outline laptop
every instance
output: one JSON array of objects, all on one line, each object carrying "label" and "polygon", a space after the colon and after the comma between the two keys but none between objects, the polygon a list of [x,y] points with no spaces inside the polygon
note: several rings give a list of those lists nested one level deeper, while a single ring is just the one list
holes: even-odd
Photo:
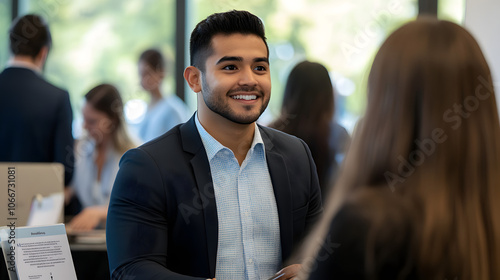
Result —
[{"label": "laptop", "polygon": [[[64,168],[62,164],[58,163],[32,163],[10,162],[0,162],[0,226],[7,226],[14,222],[16,227],[26,226],[28,222],[32,205],[34,201],[40,200],[58,194],[64,193]],[[63,223],[64,213],[64,207],[58,207],[55,213],[60,217],[55,217],[59,223]]]}]

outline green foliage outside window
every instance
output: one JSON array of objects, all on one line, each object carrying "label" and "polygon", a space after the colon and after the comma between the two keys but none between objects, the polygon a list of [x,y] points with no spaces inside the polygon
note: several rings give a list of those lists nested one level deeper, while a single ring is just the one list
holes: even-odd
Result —
[{"label": "green foliage outside window", "polygon": [[41,14],[48,20],[53,38],[53,47],[49,55],[45,71],[46,77],[59,86],[69,90],[76,115],[78,117],[83,96],[88,90],[100,83],[111,83],[118,87],[125,101],[136,98],[147,99],[147,95],[140,87],[137,68],[138,58],[142,51],[151,47],[155,47],[161,50],[167,59],[167,78],[164,84],[166,93],[171,93],[175,88],[173,72],[175,25],[175,17],[174,0],[138,0],[132,1],[110,0],[103,1],[99,0],[47,0],[35,1],[26,1],[26,12],[33,12]]},{"label": "green foliage outside window", "polygon": [[[417,0],[411,0],[200,0],[189,0],[188,4],[187,21],[187,38],[196,23],[212,13],[226,11],[231,9],[248,10],[257,15],[264,21],[270,48],[271,72],[273,87],[268,119],[278,115],[285,82],[290,69],[300,61],[306,59],[323,63],[333,74],[339,94],[337,100],[343,113],[340,117],[348,119],[348,126],[353,125],[356,117],[363,113],[366,97],[366,79],[372,59],[380,44],[390,32],[417,15]],[[115,84],[123,94],[125,101],[137,98],[147,99],[146,93],[140,88],[137,71],[137,58],[145,48],[158,47],[167,57],[167,75],[164,92],[172,94],[175,88],[173,65],[175,57],[174,43],[175,33],[175,0],[131,0],[127,1],[113,0],[20,0],[20,14],[34,12],[42,14],[49,22],[53,35],[54,44],[45,69],[45,74],[50,81],[69,90],[74,108],[78,116],[83,95],[92,87],[99,83],[106,82]],[[0,27],[9,16],[8,0],[2,0]],[[189,93],[185,96],[190,99],[191,107],[195,104],[194,93]],[[0,60],[6,61],[4,48],[0,46]],[[7,32],[5,26],[0,32]]]},{"label": "green foliage outside window", "polygon": [[439,0],[438,5],[438,14],[439,18],[449,20],[454,22],[458,24],[462,24],[464,20],[465,14],[465,9],[466,1],[464,0]]}]

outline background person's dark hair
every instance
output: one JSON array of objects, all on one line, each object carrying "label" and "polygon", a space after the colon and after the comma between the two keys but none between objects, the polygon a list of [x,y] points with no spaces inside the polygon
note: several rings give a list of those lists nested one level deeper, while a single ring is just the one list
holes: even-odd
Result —
[{"label": "background person's dark hair", "polygon": [[140,56],[138,60],[144,62],[155,71],[159,71],[161,72],[165,70],[165,64],[164,59],[161,53],[161,52],[156,49],[147,49],[149,50],[145,50]]},{"label": "background person's dark hair", "polygon": [[10,50],[13,55],[26,55],[35,58],[39,53],[42,48],[46,46],[50,48],[52,43],[50,31],[47,23],[41,16],[33,14],[28,14],[14,20],[9,30],[10,46]]},{"label": "background person's dark hair", "polygon": [[220,34],[231,35],[229,34],[239,33],[247,35],[255,35],[261,38],[264,42],[269,53],[265,35],[264,26],[261,20],[256,16],[246,11],[241,11],[234,10],[222,13],[215,13],[209,16],[204,20],[197,24],[191,35],[190,42],[190,52],[191,66],[194,66],[204,72],[206,58],[212,53],[211,41],[213,36]]},{"label": "background person's dark hair", "polygon": [[284,92],[281,112],[281,116],[269,126],[298,137],[304,140],[308,145],[310,149],[317,168],[320,185],[323,191],[328,184],[331,178],[331,164],[335,162],[334,158],[335,152],[329,153],[331,149],[329,145],[330,133],[330,126],[334,112],[334,92],[332,83],[327,69],[321,64],[307,61],[303,61],[296,65],[289,74]]}]

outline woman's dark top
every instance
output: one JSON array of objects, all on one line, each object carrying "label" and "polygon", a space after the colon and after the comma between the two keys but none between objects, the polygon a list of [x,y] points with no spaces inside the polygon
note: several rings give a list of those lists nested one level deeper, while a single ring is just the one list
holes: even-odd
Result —
[{"label": "woman's dark top", "polygon": [[388,190],[365,191],[350,198],[341,208],[331,222],[327,235],[314,263],[307,264],[311,270],[310,279],[343,279],[347,280],[366,279],[379,279],[383,280],[396,279],[417,279],[412,258],[411,246],[414,232],[413,223],[409,206],[403,204],[399,197],[393,194]]}]

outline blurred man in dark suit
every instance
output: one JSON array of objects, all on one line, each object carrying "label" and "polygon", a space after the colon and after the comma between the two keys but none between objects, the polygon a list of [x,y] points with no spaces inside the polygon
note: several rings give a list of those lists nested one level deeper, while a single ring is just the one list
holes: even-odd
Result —
[{"label": "blurred man in dark suit", "polygon": [[[41,75],[51,44],[51,36],[47,23],[38,15],[25,15],[14,20],[9,30],[9,38],[11,57],[6,68],[0,74],[0,161],[17,162],[58,162],[63,164],[65,168],[65,185],[68,185],[72,177],[74,162],[73,152],[72,121],[72,111],[68,92],[60,89],[45,81]],[[0,279],[9,279],[5,266],[0,266]],[[4,262],[2,253],[0,263]]]},{"label": "blurred man in dark suit", "polygon": [[7,66],[0,75],[0,161],[29,162],[59,162],[65,166],[65,186],[69,183],[72,177],[73,163],[72,111],[68,92],[53,86],[44,79],[41,74],[51,45],[51,35],[47,24],[44,19],[36,15],[26,15],[15,19],[9,30],[11,58]]}]

